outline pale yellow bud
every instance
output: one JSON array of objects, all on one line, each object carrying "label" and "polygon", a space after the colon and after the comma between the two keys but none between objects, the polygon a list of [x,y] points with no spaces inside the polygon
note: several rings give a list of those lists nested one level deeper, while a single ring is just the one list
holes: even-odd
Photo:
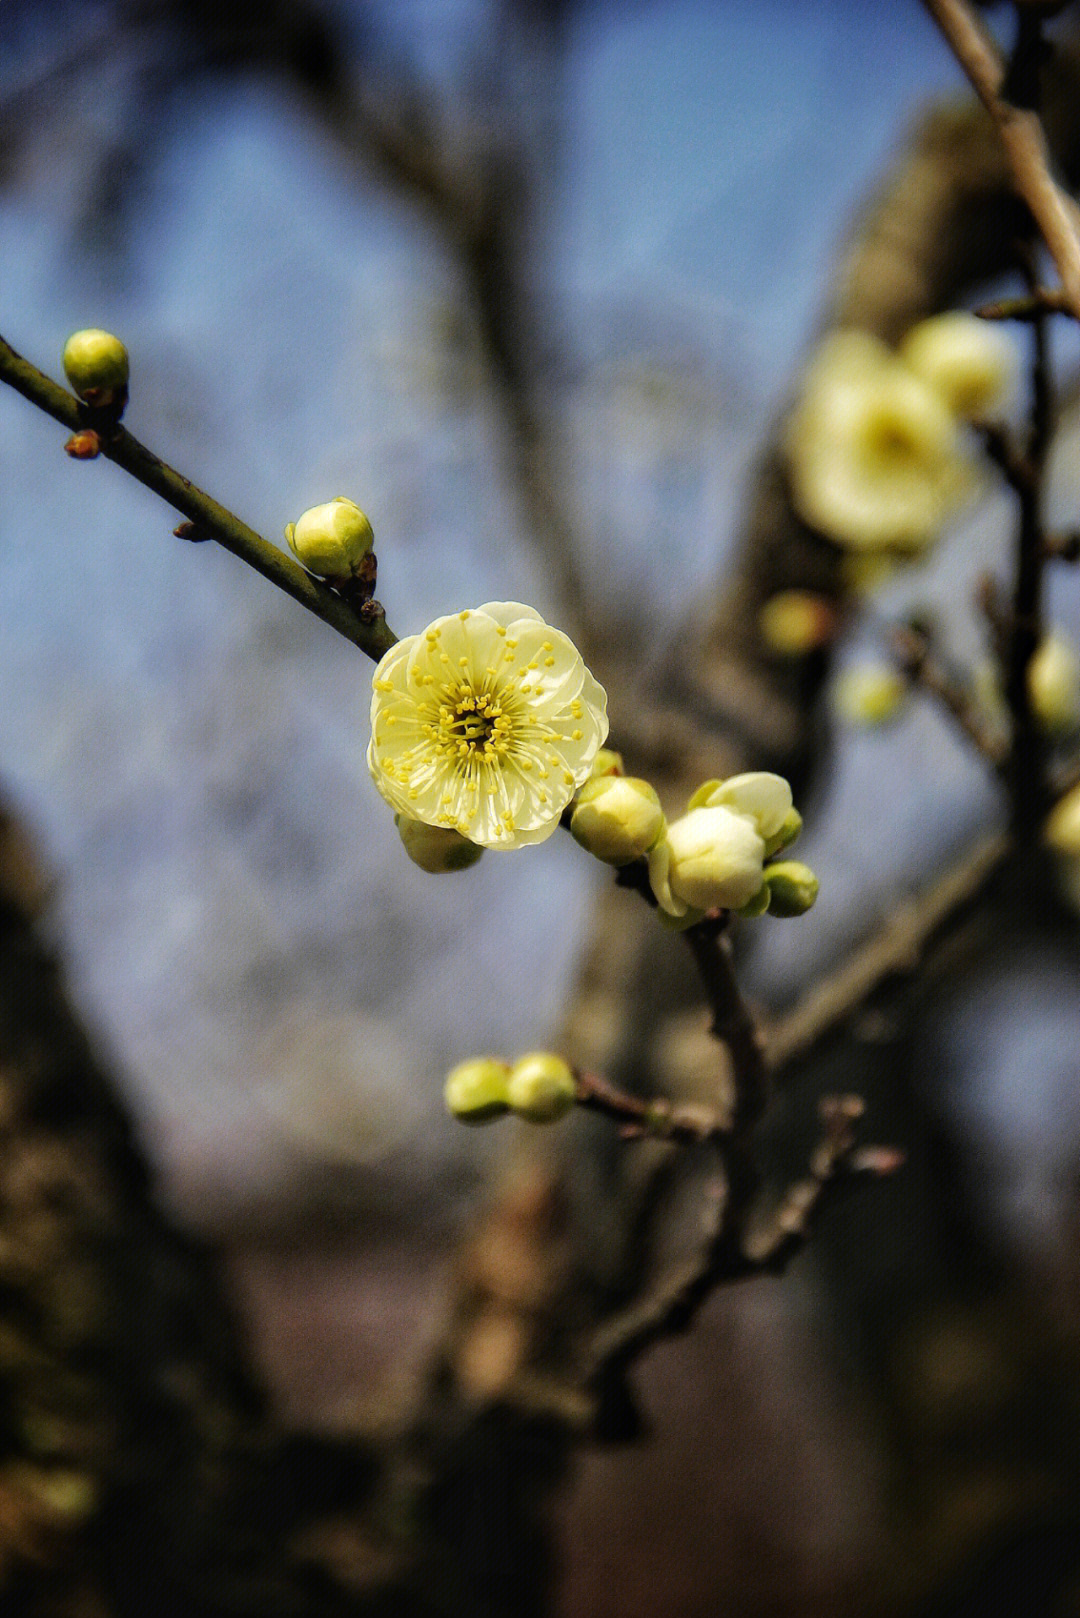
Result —
[{"label": "pale yellow bud", "polygon": [[739,907],[737,914],[744,919],[756,919],[768,911],[771,897],[770,890],[767,882],[763,882],[757,894],[743,906]]},{"label": "pale yellow bud", "polygon": [[853,725],[869,728],[884,724],[898,716],[906,702],[909,692],[908,681],[894,668],[884,663],[865,663],[852,666],[842,671],[833,684],[832,696],[835,709],[840,718]]},{"label": "pale yellow bud", "polygon": [[507,1087],[510,1070],[508,1064],[489,1057],[474,1057],[466,1060],[454,1067],[447,1076],[444,1087],[444,1098],[448,1110],[462,1122],[473,1124],[485,1123],[506,1113],[509,1109]]},{"label": "pale yellow bud", "polygon": [[116,402],[127,386],[129,379],[129,357],[125,345],[114,335],[99,329],[88,329],[74,332],[66,342],[63,353],[63,367],[68,380],[76,394],[87,403],[98,406],[105,406]]},{"label": "pale yellow bud", "polygon": [[939,393],[952,412],[963,419],[982,423],[1003,411],[1011,401],[1017,380],[1018,360],[1016,348],[1009,335],[998,326],[961,311],[953,311],[929,318],[910,329],[898,351],[910,368]]},{"label": "pale yellow bud", "polygon": [[738,909],[756,896],[763,882],[764,842],[751,819],[724,806],[694,808],[674,823],[649,857],[649,878],[659,905],[670,914],[680,918],[690,909],[706,912],[722,908]]},{"label": "pale yellow bud", "polygon": [[1059,853],[1070,856],[1080,856],[1080,786],[1076,786],[1064,795],[1053,808],[1045,823],[1044,835],[1046,843]]},{"label": "pale yellow bud", "polygon": [[332,579],[347,578],[353,575],[374,544],[374,535],[370,521],[355,503],[342,496],[305,511],[295,524],[286,525],[285,536],[290,548],[300,563],[314,575]]},{"label": "pale yellow bud", "polygon": [[662,834],[666,824],[658,796],[650,784],[642,779],[619,776],[610,776],[586,782],[577,796],[570,823],[571,833],[579,844],[595,857],[614,865],[622,865],[645,855]]},{"label": "pale yellow bud", "polygon": [[439,827],[418,821],[400,813],[394,819],[403,845],[411,860],[429,874],[446,874],[466,869],[477,863],[483,852],[482,847],[471,842],[452,828]]},{"label": "pale yellow bud", "polygon": [[780,656],[798,657],[823,647],[833,638],[837,625],[837,610],[825,597],[803,590],[784,590],[770,597],[759,613],[759,627],[766,646]]},{"label": "pale yellow bud", "polygon": [[1050,736],[1068,735],[1080,726],[1080,658],[1071,642],[1056,633],[1044,638],[1028,665],[1027,678],[1031,708],[1042,729]]},{"label": "pale yellow bud", "polygon": [[510,1107],[519,1116],[536,1123],[555,1122],[574,1106],[576,1098],[576,1085],[572,1071],[562,1058],[548,1052],[534,1052],[521,1057],[510,1069],[507,1096]]},{"label": "pale yellow bud", "polygon": [[778,863],[765,867],[765,881],[770,893],[769,912],[773,915],[781,917],[793,917],[805,914],[813,905],[819,892],[819,881],[811,869],[802,863],[791,861]]}]

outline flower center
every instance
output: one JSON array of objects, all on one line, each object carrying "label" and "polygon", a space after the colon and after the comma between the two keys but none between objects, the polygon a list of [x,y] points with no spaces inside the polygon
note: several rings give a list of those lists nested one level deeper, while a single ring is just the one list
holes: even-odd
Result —
[{"label": "flower center", "polygon": [[483,762],[492,761],[508,747],[511,722],[497,698],[489,693],[478,693],[463,687],[454,692],[447,692],[439,711],[438,740],[454,755]]}]

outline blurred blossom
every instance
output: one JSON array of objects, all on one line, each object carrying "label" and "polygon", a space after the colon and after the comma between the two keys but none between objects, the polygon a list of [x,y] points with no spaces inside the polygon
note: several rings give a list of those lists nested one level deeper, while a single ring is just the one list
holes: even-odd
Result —
[{"label": "blurred blossom", "polygon": [[825,340],[809,368],[803,394],[787,426],[787,450],[793,500],[802,518],[841,545],[860,551],[919,552],[936,540],[972,489],[972,473],[964,457],[959,423],[939,393],[918,376],[883,343],[863,332],[843,331]]}]

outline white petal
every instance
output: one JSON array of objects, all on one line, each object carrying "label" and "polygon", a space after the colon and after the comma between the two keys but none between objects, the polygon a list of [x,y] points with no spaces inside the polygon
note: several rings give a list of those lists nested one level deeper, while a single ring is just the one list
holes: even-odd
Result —
[{"label": "white petal", "polygon": [[497,624],[507,628],[512,623],[524,620],[532,620],[543,623],[541,615],[529,606],[515,602],[488,602],[476,609],[477,612],[487,614]]},{"label": "white petal", "polygon": [[708,806],[724,806],[755,821],[760,835],[766,841],[778,832],[793,804],[791,788],[784,778],[769,772],[747,772],[724,781],[709,795]]}]

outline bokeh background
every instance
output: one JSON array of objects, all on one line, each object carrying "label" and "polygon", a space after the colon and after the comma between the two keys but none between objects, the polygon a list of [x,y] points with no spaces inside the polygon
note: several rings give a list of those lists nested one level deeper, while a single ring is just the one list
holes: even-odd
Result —
[{"label": "bokeh background", "polygon": [[[399,634],[483,599],[522,599],[618,653],[611,738],[657,673],[685,655],[724,580],[753,464],[820,325],[837,250],[927,99],[964,94],[959,73],[920,7],[797,0],[499,4],[496,0],[325,0],[266,6],[7,1],[0,11],[0,327],[15,348],[56,376],[67,332],[91,324],[119,332],[132,353],[131,431],[273,540],[307,506],[343,493],[368,510],[377,535],[380,599]],[[439,882],[410,866],[364,766],[369,668],[352,648],[225,553],[171,538],[171,513],[109,464],[68,461],[55,425],[8,393],[0,401],[0,764],[8,797],[41,840],[56,883],[49,916],[77,1004],[112,1061],[170,1207],[185,1224],[225,1241],[262,1369],[291,1415],[331,1426],[433,1336],[454,1245],[508,1136],[453,1128],[440,1103],[446,1066],[482,1048],[511,1054],[553,1040],[571,1000],[603,874],[562,839]],[[717,1304],[693,1343],[657,1352],[646,1373],[655,1435],[646,1448],[587,1456],[561,1512],[562,1611],[598,1613],[841,1610],[889,1534],[889,1411],[860,1369],[860,1337],[810,1256],[787,1277]],[[1069,1290],[1080,1119],[1076,936],[995,964],[951,1007],[920,1077],[992,1250],[1058,1297]],[[805,857],[821,875],[822,899],[806,922],[762,927],[745,971],[763,1002],[781,1007],[971,834],[1001,819],[994,787],[936,711],[919,702],[888,732],[843,735],[809,805]],[[459,228],[385,136],[399,116],[446,152],[466,208],[500,162],[509,340],[489,332]],[[964,655],[977,655],[970,578],[1005,555],[1010,503],[993,490],[929,566],[887,587],[877,610],[930,602]],[[521,476],[520,445],[539,420],[557,514]],[[1054,509],[1074,514],[1078,475],[1068,418],[1054,466]],[[1053,583],[1057,623],[1080,632],[1080,593],[1071,574]],[[887,1216],[878,1203],[845,1209],[865,1256]],[[910,1376],[965,1375],[963,1335],[953,1361],[939,1341]],[[846,638],[842,660],[875,644],[873,623]],[[1063,333],[1056,351],[1067,379],[1077,344]]]}]

